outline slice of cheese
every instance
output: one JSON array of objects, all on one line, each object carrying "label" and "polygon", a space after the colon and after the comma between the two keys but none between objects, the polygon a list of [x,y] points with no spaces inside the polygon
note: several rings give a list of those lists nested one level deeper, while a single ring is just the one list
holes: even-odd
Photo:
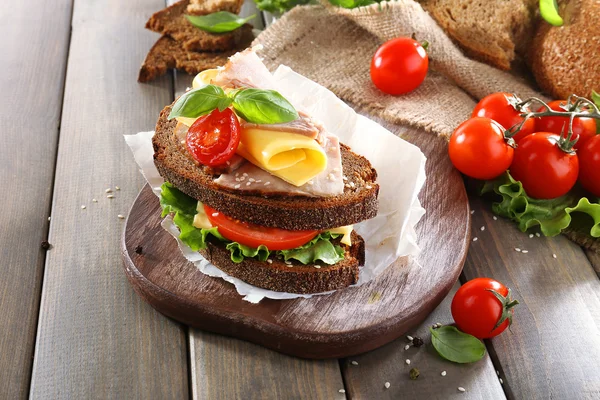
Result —
[{"label": "slice of cheese", "polygon": [[302,186],[327,168],[327,157],[325,151],[315,140],[305,136],[288,132],[270,131],[254,128],[241,129],[240,142],[237,152],[252,163],[295,186]]},{"label": "slice of cheese", "polygon": [[341,243],[351,246],[352,245],[351,240],[351,234],[353,230],[353,225],[347,225],[349,226],[337,227],[339,228],[330,229],[329,232],[333,234],[343,234],[343,236],[341,240]]},{"label": "slice of cheese", "polygon": [[197,213],[194,217],[193,224],[194,227],[201,229],[208,229],[212,228],[212,225],[209,220],[204,208],[203,203],[199,202],[197,204]]}]

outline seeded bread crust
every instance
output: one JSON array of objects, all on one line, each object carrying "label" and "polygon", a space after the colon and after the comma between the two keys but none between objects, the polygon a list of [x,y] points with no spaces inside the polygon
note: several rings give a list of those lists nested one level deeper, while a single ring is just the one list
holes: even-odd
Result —
[{"label": "seeded bread crust", "polygon": [[231,32],[219,34],[215,34],[204,31],[192,25],[185,16],[186,9],[189,4],[189,0],[183,0],[172,5],[152,15],[146,24],[146,28],[163,35],[167,35],[180,42],[184,49],[188,51],[224,51],[236,48],[242,39],[252,30],[252,25],[246,24]]},{"label": "seeded bread crust", "polygon": [[354,224],[376,216],[378,207],[377,197],[380,188],[375,182],[377,174],[367,159],[354,153],[345,145],[341,144],[343,174],[348,178],[348,182],[354,182],[354,187],[345,187],[343,194],[322,198],[316,198],[301,196],[270,196],[246,194],[239,191],[222,189],[213,182],[213,176],[205,173],[190,160],[181,150],[174,133],[176,121],[167,119],[172,106],[167,106],[161,112],[153,139],[154,155],[154,162],[161,176],[180,190],[190,196],[231,217],[260,225],[290,230],[322,230]]},{"label": "seeded bread crust", "polygon": [[357,283],[359,275],[359,267],[364,265],[365,259],[365,247],[364,240],[353,231],[352,236],[352,246],[343,246],[346,252],[345,259],[334,265],[318,264],[321,268],[317,268],[313,265],[304,265],[298,262],[293,262],[289,265],[278,259],[272,259],[272,263],[264,262],[251,258],[246,258],[240,263],[235,263],[231,260],[230,251],[226,249],[222,242],[214,241],[209,241],[207,248],[199,251],[205,258],[226,273],[252,285],[273,291],[304,294],[325,292],[344,288]]}]

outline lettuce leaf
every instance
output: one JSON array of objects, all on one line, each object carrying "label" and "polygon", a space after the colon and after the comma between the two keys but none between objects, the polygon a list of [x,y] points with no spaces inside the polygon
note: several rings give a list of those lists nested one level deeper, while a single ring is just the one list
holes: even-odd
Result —
[{"label": "lettuce leaf", "polygon": [[[165,182],[161,187],[161,196],[160,201],[163,217],[169,214],[174,214],[173,221],[180,230],[180,240],[195,251],[206,248],[206,242],[209,235],[223,242],[227,242],[226,248],[230,251],[232,262],[239,263],[246,258],[256,258],[261,261],[266,261],[271,254],[266,246],[260,245],[257,249],[235,242],[231,242],[220,234],[217,227],[206,229],[200,229],[193,226],[194,217],[196,213],[197,201],[179,190],[169,183]],[[325,232],[319,234],[308,243],[300,247],[290,250],[276,251],[274,255],[282,257],[286,261],[294,259],[304,264],[314,263],[318,261],[332,265],[344,259],[344,251],[341,246],[332,244],[330,240],[342,235]]]},{"label": "lettuce leaf", "polygon": [[482,194],[492,192],[499,196],[499,202],[494,203],[492,207],[493,212],[516,222],[520,230],[524,232],[531,227],[539,226],[542,233],[546,236],[555,236],[561,233],[566,228],[573,228],[579,231],[584,231],[594,238],[600,237],[600,208],[599,199],[589,200],[582,191],[575,189],[564,196],[554,199],[547,200],[533,199],[526,194],[521,183],[515,179],[507,172],[493,181],[486,181],[482,190]]}]

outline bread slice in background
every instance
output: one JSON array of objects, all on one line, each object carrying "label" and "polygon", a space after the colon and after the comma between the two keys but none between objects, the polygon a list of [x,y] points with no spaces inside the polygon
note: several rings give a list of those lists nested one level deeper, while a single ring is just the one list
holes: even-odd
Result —
[{"label": "bread slice in background", "polygon": [[[275,258],[273,253],[270,257],[271,262],[265,262],[252,258],[246,258],[240,263],[234,263],[231,259],[230,251],[226,249],[224,244],[215,240],[207,242],[207,248],[199,251],[206,259],[228,274],[252,285],[274,291],[305,294],[312,293],[320,293],[344,288],[358,282],[360,266],[364,265],[365,259],[365,248],[364,239],[354,232],[351,237],[352,246],[341,245],[345,252],[345,258],[334,265],[319,263],[311,265],[304,265],[294,260],[288,265],[281,259]],[[333,241],[334,244],[340,244],[338,239]]]},{"label": "bread slice in background", "polygon": [[562,4],[559,12],[564,21],[564,25],[557,28],[541,20],[533,41],[528,59],[537,82],[543,90],[557,99],[565,99],[572,93],[589,98],[592,90],[600,91],[600,0],[571,0]]},{"label": "bread slice in background", "polygon": [[525,54],[534,32],[537,9],[537,0],[417,0],[422,6],[446,32],[450,38],[458,44],[468,56],[487,63],[504,70],[509,70],[517,54]]},{"label": "bread slice in background", "polygon": [[[167,35],[180,42],[183,48],[188,51],[224,51],[233,49],[237,47],[241,39],[252,29],[251,25],[247,24],[231,32],[218,34],[215,34],[204,31],[192,25],[185,16],[186,11],[189,4],[189,0],[182,0],[152,15],[146,24],[146,28],[163,35]],[[217,4],[215,10],[221,10]]]},{"label": "bread slice in background", "polygon": [[243,50],[250,45],[254,37],[250,29],[247,29],[236,48],[222,52],[194,52],[185,50],[181,44],[168,36],[163,36],[156,42],[147,55],[140,69],[138,77],[138,82],[147,82],[153,80],[166,73],[169,69],[174,68],[182,70],[191,75],[195,75],[204,70],[224,65],[229,57],[239,51]]},{"label": "bread slice in background", "polygon": [[234,14],[239,14],[241,10],[244,0],[190,0],[189,4],[187,7],[187,13],[193,15],[204,15],[214,13],[220,11],[225,11],[230,12]]},{"label": "bread slice in background", "polygon": [[342,194],[329,197],[312,197],[287,195],[266,197],[260,194],[254,194],[221,188],[213,182],[213,176],[206,173],[193,162],[182,149],[174,132],[177,121],[167,119],[172,107],[168,106],[162,110],[153,136],[154,162],[161,176],[184,193],[231,217],[259,225],[290,230],[325,230],[357,223],[377,216],[379,185],[375,182],[377,174],[367,159],[352,152],[347,146],[341,145],[342,163],[343,173],[354,186],[346,185]]}]

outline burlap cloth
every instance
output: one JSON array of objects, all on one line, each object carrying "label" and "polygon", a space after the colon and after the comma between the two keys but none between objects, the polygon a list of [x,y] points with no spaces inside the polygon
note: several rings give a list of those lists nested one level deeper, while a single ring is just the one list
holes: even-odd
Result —
[{"label": "burlap cloth", "polygon": [[[357,107],[393,123],[409,125],[448,138],[456,127],[469,117],[478,99],[494,92],[502,91],[516,93],[523,98],[533,96],[544,97],[535,91],[524,78],[467,58],[422,7],[414,0],[397,0],[351,10],[333,7],[325,3],[321,5],[295,7],[258,36],[254,44],[261,44],[265,47],[259,53],[270,70],[284,64],[333,91],[339,97]],[[410,36],[414,33],[419,41],[427,40],[430,44],[429,50],[430,66],[427,78],[420,87],[410,94],[395,97],[383,94],[371,83],[369,71],[371,59],[376,50],[384,41],[401,36]],[[569,235],[580,244],[600,252],[600,241],[591,239],[588,235]]]}]

